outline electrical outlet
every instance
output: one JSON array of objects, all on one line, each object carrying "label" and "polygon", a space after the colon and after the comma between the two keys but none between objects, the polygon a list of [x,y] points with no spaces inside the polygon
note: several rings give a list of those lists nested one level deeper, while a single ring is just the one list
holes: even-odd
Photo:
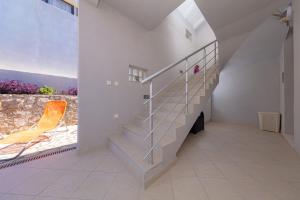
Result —
[{"label": "electrical outlet", "polygon": [[112,85],[112,81],[108,80],[107,79],[106,84],[107,86],[111,86]]},{"label": "electrical outlet", "polygon": [[144,95],[144,100],[149,100],[150,99],[150,95]]},{"label": "electrical outlet", "polygon": [[117,119],[119,118],[119,114],[114,114],[114,118]]}]

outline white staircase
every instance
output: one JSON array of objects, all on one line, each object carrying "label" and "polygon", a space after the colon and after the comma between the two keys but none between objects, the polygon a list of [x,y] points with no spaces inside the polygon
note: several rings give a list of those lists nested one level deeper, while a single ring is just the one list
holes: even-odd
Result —
[{"label": "white staircase", "polygon": [[[115,154],[121,159],[145,187],[155,180],[158,177],[176,160],[176,154],[184,141],[193,125],[200,114],[204,109],[213,91],[217,85],[219,80],[218,57],[217,53],[218,49],[218,42],[214,41],[172,65],[165,68],[142,81],[142,84],[149,84],[149,89],[150,99],[144,103],[148,106],[147,111],[141,112],[131,124],[124,125],[122,134],[113,135],[110,139],[110,147]],[[176,78],[166,85],[161,88],[158,92],[154,94],[152,85],[155,78],[185,62],[185,70]],[[195,66],[201,67],[200,72],[194,73]],[[193,64],[189,65],[193,59]]]}]

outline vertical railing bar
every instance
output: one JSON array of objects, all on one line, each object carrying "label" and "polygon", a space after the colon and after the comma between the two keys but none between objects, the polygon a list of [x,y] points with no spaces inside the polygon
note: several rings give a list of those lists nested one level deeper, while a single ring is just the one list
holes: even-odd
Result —
[{"label": "vertical railing bar", "polygon": [[215,50],[214,48],[215,53],[214,51],[215,61],[215,66],[217,63],[217,42],[214,43],[214,46]]},{"label": "vertical railing bar", "polygon": [[188,80],[189,82],[188,73],[188,59],[186,59],[185,72],[186,70],[185,75],[185,99],[186,109],[186,113],[188,113]]},{"label": "vertical railing bar", "polygon": [[[185,67],[185,105],[186,113],[188,113],[189,109],[189,92],[191,91],[189,87],[189,83],[190,81],[188,69],[192,69],[188,66],[190,56],[191,57],[202,50],[200,49],[186,57],[176,64],[171,65],[164,69],[149,77],[142,82],[143,83],[149,82],[150,83],[149,88],[149,135],[151,138],[150,148],[144,159],[146,159],[150,157],[149,162],[153,165],[155,160],[154,155],[154,150],[157,144],[154,143],[154,131],[155,133],[154,124],[154,99],[155,95],[153,95],[153,79],[163,73],[176,66],[184,61],[186,62]],[[207,68],[207,66],[209,62],[214,60],[215,64],[219,63],[218,62],[218,46],[219,44],[215,41],[202,48],[204,57],[204,71],[203,76],[204,81],[204,91],[206,91],[206,84],[207,74],[205,73],[208,73],[208,77],[210,77]],[[210,52],[213,53],[214,51],[214,55],[212,59],[208,62],[207,61],[207,57],[211,53],[207,54],[207,49],[208,47],[214,45],[214,49]],[[184,108],[182,108],[181,113],[183,109],[184,111]]]},{"label": "vertical railing bar", "polygon": [[205,57],[204,62],[204,80],[203,78],[204,82],[204,91],[206,91],[206,75],[207,63],[206,52],[206,48],[204,48],[204,59]]},{"label": "vertical railing bar", "polygon": [[150,159],[151,166],[152,165],[154,164],[154,156],[153,149],[154,141],[153,124],[153,82],[151,79],[149,89],[150,90],[149,94],[150,98],[148,99],[150,99],[149,106],[149,131],[151,134],[151,140],[150,147],[151,145],[150,149],[152,149]]},{"label": "vertical railing bar", "polygon": [[[184,111],[185,108],[183,107],[180,112],[179,112],[175,118],[168,127],[163,135],[159,137],[156,143],[148,152],[144,157],[144,159],[147,159],[149,156],[152,150],[154,150],[154,149],[165,136],[167,132],[170,128],[171,127],[172,127],[174,123],[180,114],[180,113]],[[200,87],[189,100],[189,102],[191,102],[193,98],[198,92],[199,91],[201,90],[201,87]],[[215,72],[217,70],[215,66],[215,69],[211,72]],[[211,77],[211,73],[210,75],[207,76],[210,77]]]}]

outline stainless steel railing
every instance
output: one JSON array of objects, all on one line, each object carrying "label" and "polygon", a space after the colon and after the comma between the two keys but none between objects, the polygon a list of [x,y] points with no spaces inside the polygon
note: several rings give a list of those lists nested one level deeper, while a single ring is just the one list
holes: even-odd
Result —
[{"label": "stainless steel railing", "polygon": [[[150,146],[146,153],[145,152],[144,160],[148,159],[151,165],[155,164],[154,163],[154,151],[159,145],[161,140],[165,137],[167,133],[172,127],[182,113],[189,114],[189,105],[198,92],[202,89],[206,90],[206,85],[208,69],[209,65],[214,61],[213,65],[217,66],[218,54],[218,41],[216,40],[212,42],[197,50],[180,60],[162,69],[148,77],[140,82],[143,84],[149,84],[149,99],[143,103],[149,106],[148,115],[149,116],[144,119],[143,123],[149,122],[149,128],[148,133],[144,139],[145,143],[150,139]],[[154,126],[154,118],[157,113],[163,108],[163,106],[169,102],[168,100],[172,96],[165,97],[158,107],[154,109],[154,102],[163,92],[167,92],[176,86],[176,82],[181,78],[184,78],[184,83],[183,87],[184,89],[184,93],[175,104],[174,108],[167,112],[163,119],[158,122],[156,126]],[[181,74],[177,76],[171,81],[163,86],[158,92],[154,93],[154,89],[153,85],[155,80],[159,78],[163,74],[164,74],[177,67],[183,63],[185,68]],[[170,124],[164,132],[163,134],[158,136],[158,140],[155,141],[155,131],[162,125],[164,120],[167,120],[172,112],[172,110],[184,101],[184,107],[176,114],[175,118],[170,121]],[[191,88],[189,88],[189,84],[197,76],[189,75],[189,72],[196,66],[201,62],[203,62],[203,66],[199,69],[202,75],[200,77],[203,82],[200,86],[200,88],[196,88],[196,92],[193,94],[189,94],[194,88],[198,84],[196,84]],[[197,59],[190,65],[190,59],[195,57]],[[175,92],[176,95],[180,94],[180,90]],[[201,53],[202,51],[202,55],[197,55]],[[207,53],[208,49],[210,51]]]}]

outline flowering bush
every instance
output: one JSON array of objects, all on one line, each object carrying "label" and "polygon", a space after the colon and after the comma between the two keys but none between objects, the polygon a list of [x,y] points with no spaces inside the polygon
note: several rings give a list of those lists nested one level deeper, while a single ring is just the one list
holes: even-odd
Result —
[{"label": "flowering bush", "polygon": [[1,81],[0,79],[0,94],[35,94],[52,95],[57,94],[70,95],[77,96],[78,92],[77,93],[77,88],[69,88],[68,90],[64,91],[56,91],[55,88],[51,87],[45,86],[40,87],[35,84],[20,82],[22,81],[15,80]]},{"label": "flowering bush", "polygon": [[72,95],[76,96],[78,93],[78,92],[77,88],[69,88],[68,93],[68,95]]},{"label": "flowering bush", "polygon": [[0,94],[37,94],[38,92],[39,87],[37,85],[29,83],[24,83],[20,81],[15,80],[11,80],[9,81],[0,81]]}]

